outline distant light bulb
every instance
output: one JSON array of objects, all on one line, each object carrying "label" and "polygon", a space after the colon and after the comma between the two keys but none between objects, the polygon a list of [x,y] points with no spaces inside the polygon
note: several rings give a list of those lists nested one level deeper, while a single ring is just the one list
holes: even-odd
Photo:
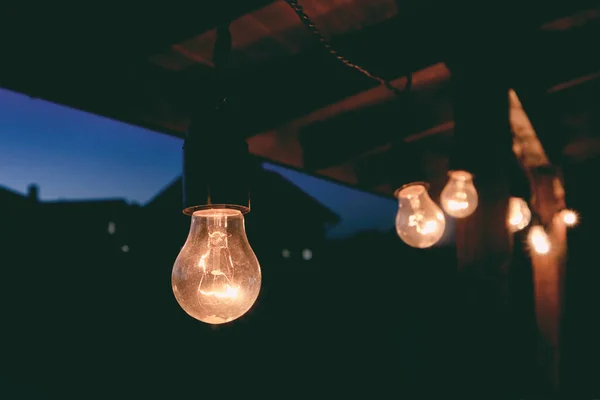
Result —
[{"label": "distant light bulb", "polygon": [[534,226],[530,228],[528,239],[530,244],[533,250],[538,254],[546,254],[550,252],[551,247],[549,238],[547,234],[541,226]]},{"label": "distant light bulb", "polygon": [[509,230],[514,233],[519,231],[523,229],[530,223],[531,219],[531,212],[525,200],[521,198],[517,197],[511,197],[509,200],[508,212],[507,217],[507,225]]},{"label": "distant light bulb", "polygon": [[563,221],[567,226],[571,227],[577,224],[578,222],[578,217],[577,213],[571,210],[566,209],[561,211],[560,216]]},{"label": "distant light bulb", "polygon": [[312,250],[308,249],[304,249],[302,252],[302,258],[307,261],[312,259]]},{"label": "distant light bulb", "polygon": [[427,191],[427,187],[422,183],[414,183],[403,186],[395,192],[399,202],[399,207],[395,222],[398,235],[407,245],[418,248],[426,248],[432,246],[440,240],[444,233],[445,227],[445,218],[443,213],[430,197]]},{"label": "distant light bulb", "polygon": [[473,176],[468,172],[460,170],[458,171],[449,171],[449,180],[441,194],[441,204],[446,213],[456,218],[463,218],[469,216],[476,210],[478,203],[478,195],[473,182]]},{"label": "distant light bulb", "polygon": [[194,318],[210,324],[220,324],[232,321],[244,315],[252,306],[258,297],[261,285],[261,268],[247,238],[244,225],[244,217],[240,211],[229,209],[208,209],[194,212],[188,237],[175,262],[172,274],[172,288],[177,301],[184,311]]}]

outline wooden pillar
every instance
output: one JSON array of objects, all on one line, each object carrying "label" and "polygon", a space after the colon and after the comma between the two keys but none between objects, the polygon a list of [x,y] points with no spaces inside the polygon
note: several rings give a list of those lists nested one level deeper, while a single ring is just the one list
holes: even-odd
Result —
[{"label": "wooden pillar", "polygon": [[550,252],[546,254],[538,254],[527,246],[525,250],[530,258],[533,272],[536,323],[538,332],[536,347],[536,363],[539,381],[539,389],[546,394],[556,393],[559,383],[559,340],[562,299],[567,244],[566,239],[566,226],[558,217],[558,213],[564,206],[564,192],[556,169],[547,167],[540,167],[532,170],[532,185],[533,189],[532,206],[538,213],[541,222],[545,228],[550,240],[551,246]]},{"label": "wooden pillar", "polygon": [[[528,296],[520,297],[515,294],[513,278],[514,272],[511,268],[512,246],[512,236],[507,230],[506,219],[510,189],[508,173],[510,164],[513,160],[512,147],[512,136],[509,123],[509,86],[499,60],[491,59],[462,65],[452,70],[456,88],[455,107],[455,143],[458,147],[452,157],[461,157],[456,162],[475,174],[475,183],[479,196],[479,206],[473,215],[457,221],[456,243],[459,280],[461,284],[457,288],[456,350],[457,372],[454,376],[459,394],[480,396],[480,398],[512,398],[523,394],[522,377],[525,362],[521,342],[527,339],[531,331],[530,326],[522,327],[523,318],[515,318],[515,310],[528,306],[525,302]],[[527,273],[523,287],[527,287]]]}]

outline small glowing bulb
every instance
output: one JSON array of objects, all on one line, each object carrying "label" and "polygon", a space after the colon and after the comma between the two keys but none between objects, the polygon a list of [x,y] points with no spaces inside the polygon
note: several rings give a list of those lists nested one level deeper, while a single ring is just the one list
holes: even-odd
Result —
[{"label": "small glowing bulb", "polygon": [[577,213],[571,210],[566,209],[561,211],[561,218],[565,224],[566,225],[570,227],[571,227],[577,224],[578,220],[578,218]]},{"label": "small glowing bulb", "polygon": [[529,242],[533,249],[537,254],[545,254],[549,253],[551,247],[549,237],[541,226],[533,226],[529,232]]},{"label": "small glowing bulb", "polygon": [[428,193],[425,183],[412,183],[402,187],[395,192],[399,202],[399,207],[395,222],[397,232],[399,236],[407,245],[418,248],[426,248],[432,246],[440,240],[443,235],[445,228],[445,218],[443,213],[439,207],[433,202]]},{"label": "small glowing bulb", "polygon": [[521,198],[517,197],[510,197],[509,202],[507,220],[507,225],[509,230],[514,233],[519,231],[523,229],[530,223],[531,219],[531,212],[528,206],[526,201]]},{"label": "small glowing bulb", "polygon": [[261,270],[257,259],[247,239],[244,224],[244,217],[240,211],[229,209],[208,209],[194,212],[188,237],[175,262],[172,274],[172,288],[177,301],[184,311],[194,318],[210,324],[220,324],[232,321],[244,315],[252,306],[258,297],[261,285]]},{"label": "small glowing bulb", "polygon": [[449,180],[441,194],[441,204],[446,213],[456,218],[463,218],[472,214],[478,206],[478,195],[473,182],[473,176],[469,172],[463,171],[449,171]]},{"label": "small glowing bulb", "polygon": [[305,261],[308,261],[312,259],[312,250],[308,249],[304,249],[302,252],[302,256]]}]

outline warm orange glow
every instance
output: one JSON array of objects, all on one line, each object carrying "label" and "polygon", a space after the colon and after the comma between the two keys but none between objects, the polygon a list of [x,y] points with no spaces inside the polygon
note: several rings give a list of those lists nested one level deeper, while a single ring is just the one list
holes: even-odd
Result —
[{"label": "warm orange glow", "polygon": [[529,239],[529,243],[533,250],[538,254],[547,254],[550,252],[551,246],[549,238],[547,234],[541,226],[534,226],[530,229],[528,239]]},{"label": "warm orange glow", "polygon": [[451,171],[449,174],[449,180],[441,194],[441,204],[443,209],[450,215],[456,218],[463,218],[472,214],[478,206],[478,195],[473,183],[473,175],[465,171]]},{"label": "warm orange glow", "polygon": [[224,291],[219,292],[211,291],[204,291],[199,288],[198,291],[202,295],[210,297],[215,297],[221,299],[233,299],[237,298],[239,292],[240,286],[235,287],[231,287],[231,286],[227,284]]},{"label": "warm orange glow", "polygon": [[466,210],[469,206],[469,202],[467,201],[459,201],[451,199],[452,200],[448,200],[447,204],[446,204],[449,210],[453,211],[457,211]]},{"label": "warm orange glow", "polygon": [[197,210],[193,215],[189,236],[174,265],[172,277],[173,292],[180,306],[193,318],[211,324],[220,324],[229,322],[242,316],[251,308],[258,296],[261,284],[261,273],[259,264],[247,240],[244,225],[244,218],[240,211],[228,209]]},{"label": "warm orange glow", "polygon": [[418,248],[425,248],[435,245],[441,238],[445,230],[445,218],[443,213],[439,207],[433,202],[429,196],[426,185],[422,183],[414,183],[405,186],[396,192],[399,203],[399,207],[396,219],[396,229],[399,236],[404,242],[410,246]]},{"label": "warm orange glow", "polygon": [[531,220],[531,212],[526,202],[522,198],[514,197],[509,198],[509,205],[508,209],[507,222],[508,229],[512,232],[516,232],[521,230],[529,224]]},{"label": "warm orange glow", "polygon": [[575,226],[578,222],[578,217],[577,213],[571,210],[566,209],[561,211],[561,218],[565,225],[570,226],[568,227]]}]

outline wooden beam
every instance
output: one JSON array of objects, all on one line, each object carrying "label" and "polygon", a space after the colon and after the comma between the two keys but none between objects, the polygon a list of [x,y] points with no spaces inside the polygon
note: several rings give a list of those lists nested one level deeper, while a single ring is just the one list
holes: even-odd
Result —
[{"label": "wooden beam", "polygon": [[[317,110],[378,86],[377,82],[346,66],[324,51],[320,44],[315,42],[315,47],[299,55],[251,73],[242,74],[234,85],[244,92],[253,94],[243,106],[249,111],[248,128],[249,136],[268,131],[289,121],[301,118]],[[426,14],[410,18],[403,16],[398,16],[382,23],[365,28],[359,32],[330,38],[335,49],[353,61],[367,68],[374,73],[387,78],[394,79],[404,71],[417,71],[435,64],[439,61],[441,54],[438,50],[441,45],[436,39],[435,27]],[[371,44],[383,42],[392,37],[407,37],[411,28],[415,29],[409,36],[416,38],[402,53],[381,51]]]},{"label": "wooden beam", "polygon": [[432,123],[442,123],[452,118],[451,97],[451,86],[439,75],[434,79],[441,84],[422,86],[417,88],[411,93],[380,104],[344,113],[324,121],[316,122],[300,131],[300,142],[303,147],[306,167],[318,169],[337,164],[346,160],[354,158],[386,144],[399,141],[412,134],[424,131],[431,127]]},{"label": "wooden beam", "polygon": [[[40,47],[76,49],[77,54],[84,55],[102,54],[103,58],[117,60],[123,63],[144,60],[149,56],[167,49],[172,45],[212,29],[227,20],[234,19],[270,4],[273,0],[248,0],[241,1],[192,2],[180,7],[175,5],[153,4],[147,3],[142,6],[133,3],[121,4],[117,7],[91,7],[81,4],[54,4],[44,3],[36,4],[35,12],[31,10],[31,5],[26,3],[15,3],[10,6],[10,18],[5,18],[0,29],[0,46],[5,49],[5,43],[12,42],[31,52],[37,51]],[[12,57],[4,52],[3,60]]]},{"label": "wooden beam", "polygon": [[[331,159],[332,153],[327,145],[328,140],[335,147],[340,140],[330,139],[333,132],[348,133],[347,129],[335,129],[326,125],[335,122],[323,122],[337,119],[360,108],[371,107],[374,113],[380,107],[386,108],[385,102],[394,96],[382,87],[376,87],[313,112],[292,121],[286,125],[286,134],[298,135],[300,130],[307,130],[306,126],[316,125],[313,129],[317,129],[318,124],[323,126],[313,135],[313,139],[303,140],[304,149],[294,152],[310,159],[314,158],[314,151],[318,154],[328,154],[328,157],[320,157],[321,161],[317,160],[312,160],[316,164],[304,166],[327,172],[329,168],[344,171],[355,170],[352,174],[347,176],[350,182],[357,178],[357,168],[346,167],[342,168],[337,166],[346,163],[350,166],[356,159],[358,164],[364,163],[361,160],[388,148],[391,140],[385,140],[388,131],[390,137],[399,133],[373,127],[369,128],[384,136],[366,135],[374,142],[362,149],[362,154],[359,149],[344,156],[336,151],[339,160]],[[448,80],[450,73],[444,64],[437,64],[415,73],[415,91],[417,99],[423,89],[427,90],[436,85],[444,85]],[[443,121],[444,112],[438,112],[442,117],[436,116],[434,111],[435,121],[432,126],[425,126],[405,137],[405,142],[411,142],[439,134],[451,132],[454,124],[451,117]],[[580,57],[573,59],[571,64],[561,63],[566,67],[557,72],[558,79],[569,77],[570,81],[547,88],[552,93],[577,84],[581,78],[577,78],[578,69],[567,65],[586,64],[586,60]],[[565,39],[559,39],[558,54],[569,47],[569,43],[574,43],[585,37],[586,30],[573,34],[569,33]],[[438,103],[444,99],[437,98],[430,101],[420,100],[424,103],[417,109],[429,109],[431,104]],[[561,36],[550,36],[538,33],[536,37],[544,43],[548,42],[550,37],[559,38]],[[404,78],[399,78],[393,82],[401,89],[404,85]],[[374,114],[368,117],[368,111],[364,110],[366,120],[378,120]],[[582,77],[586,81],[591,81],[595,75]],[[391,118],[396,120],[401,119],[398,115],[390,113]],[[380,177],[374,176],[373,183],[382,182]],[[546,85],[552,84],[557,78],[546,80]],[[256,136],[267,135],[273,135],[273,131]],[[358,124],[351,125],[351,129],[357,129]],[[448,101],[444,109],[448,109],[451,101]],[[366,186],[371,186],[371,182],[363,182]],[[426,118],[431,124],[432,116]],[[535,144],[539,148],[539,138]],[[297,145],[301,146],[301,141],[297,140]],[[360,137],[366,137],[361,131]],[[306,132],[303,137],[309,136]],[[530,126],[532,121],[527,121]],[[523,108],[520,103],[518,107]],[[382,115],[387,114],[382,111]]]},{"label": "wooden beam", "polygon": [[[312,47],[315,38],[285,1],[278,1],[233,20],[230,25],[233,50],[231,67],[234,75],[243,74],[254,66],[269,64],[299,53]],[[349,1],[330,1],[314,3],[310,1],[301,2],[305,11],[324,34],[328,36],[340,36],[385,21],[397,15],[398,7],[395,0],[381,0],[361,1],[351,0]],[[160,55],[161,61],[175,69],[183,69],[177,65],[186,66],[185,60],[179,60],[178,53],[185,53],[189,59],[202,63],[212,58],[212,47],[216,35],[215,30],[211,30],[181,43],[174,44],[170,50]]]},{"label": "wooden beam", "polygon": [[[198,103],[196,87],[175,74],[149,64],[127,65],[116,63],[112,60],[77,57],[73,54],[64,56],[62,60],[57,59],[48,53],[37,54],[23,53],[20,59],[7,59],[0,63],[0,86],[4,88],[78,109],[177,136],[182,137],[185,131],[194,107]],[[205,85],[204,90],[211,91],[211,85]],[[39,62],[38,57],[45,60],[42,66]]]},{"label": "wooden beam", "polygon": [[[306,167],[304,163],[304,152],[300,140],[300,133],[302,129],[319,121],[323,121],[335,118],[348,112],[362,108],[384,103],[394,98],[394,94],[382,86],[377,86],[373,88],[349,97],[284,124],[274,130],[270,130],[251,137],[248,140],[251,151],[256,154],[298,167]],[[444,64],[439,63],[413,73],[413,91],[418,92],[433,87],[437,84],[448,80],[450,73]],[[390,82],[402,91],[406,84],[406,77],[401,77]],[[327,168],[316,168],[323,173],[328,176]],[[374,148],[373,153],[385,150],[385,148]],[[354,181],[354,177],[348,176],[348,182]],[[327,132],[323,139],[331,133]],[[365,156],[369,156],[369,152],[365,152]],[[342,170],[349,171],[348,167]],[[340,176],[338,171],[336,176]]]}]

